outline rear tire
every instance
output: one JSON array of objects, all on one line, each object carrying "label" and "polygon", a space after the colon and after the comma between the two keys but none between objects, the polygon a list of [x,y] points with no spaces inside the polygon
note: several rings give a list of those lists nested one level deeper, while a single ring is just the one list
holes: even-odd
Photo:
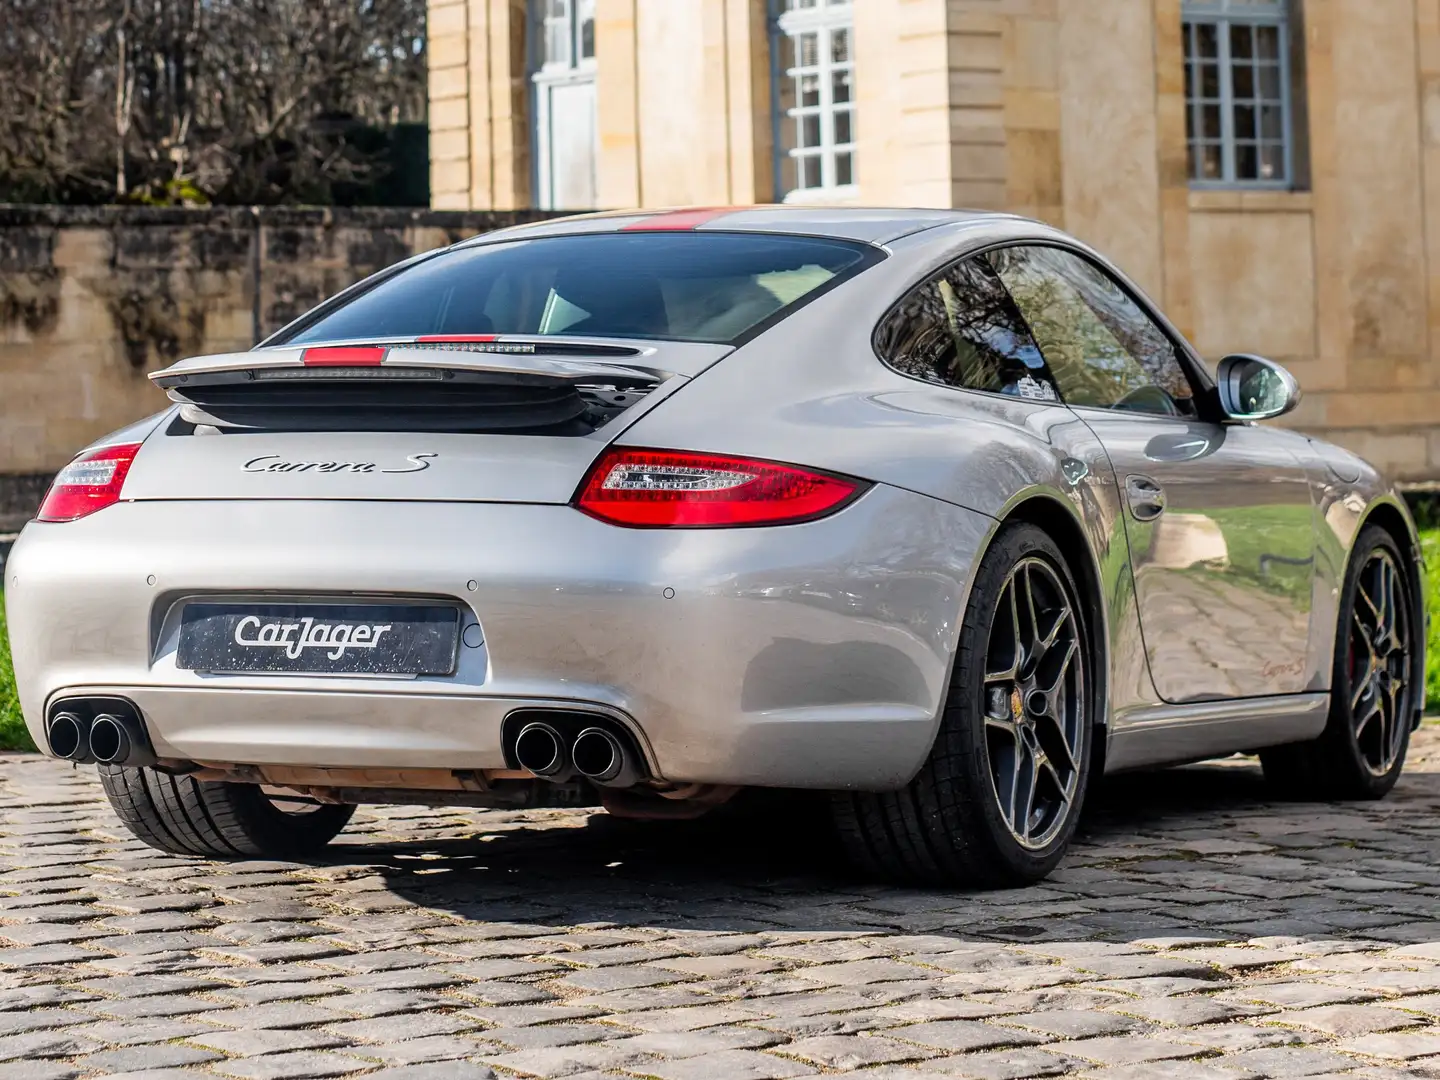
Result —
[{"label": "rear tire", "polygon": [[1301,800],[1378,799],[1390,792],[1403,770],[1411,727],[1416,681],[1425,677],[1416,662],[1417,627],[1413,609],[1414,597],[1407,565],[1390,533],[1375,525],[1364,528],[1356,542],[1343,586],[1333,658],[1330,711],[1326,729],[1315,741],[1261,750],[1260,757],[1267,782],[1283,797]]},{"label": "rear tire", "polygon": [[958,650],[936,740],[923,767],[903,790],[881,793],[835,793],[831,813],[850,859],[866,874],[893,880],[986,887],[1022,886],[1045,878],[1061,860],[1073,834],[1087,786],[1090,764],[1092,651],[1077,587],[1061,552],[1046,533],[1031,524],[1005,525],[982,559],[960,633]]},{"label": "rear tire", "polygon": [[101,783],[113,809],[130,831],[147,845],[171,853],[221,859],[253,857],[294,858],[318,852],[344,828],[355,810],[353,806],[322,805],[303,813],[290,813],[276,806],[258,785],[197,780],[152,769],[99,765]]}]

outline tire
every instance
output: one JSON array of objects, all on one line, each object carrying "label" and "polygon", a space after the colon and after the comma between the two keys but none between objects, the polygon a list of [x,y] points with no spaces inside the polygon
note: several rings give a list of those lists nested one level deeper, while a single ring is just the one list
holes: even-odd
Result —
[{"label": "tire", "polygon": [[[1022,886],[1043,879],[1060,861],[1073,834],[1089,779],[1092,726],[1092,647],[1077,587],[1061,552],[1045,532],[1031,524],[1004,525],[982,559],[961,628],[956,658],[936,740],[922,768],[903,790],[881,793],[849,792],[832,795],[832,818],[851,861],[867,875],[898,881],[981,887]],[[1041,808],[1029,814],[1011,809],[1010,797],[1028,791]]]},{"label": "tire", "polygon": [[1266,781],[1283,797],[1315,801],[1379,799],[1388,793],[1400,777],[1408,748],[1417,682],[1425,677],[1415,659],[1420,637],[1411,578],[1407,564],[1391,534],[1374,524],[1363,529],[1354,547],[1343,587],[1333,654],[1330,709],[1326,727],[1317,740],[1260,751]]},{"label": "tire", "polygon": [[290,813],[277,807],[258,785],[196,780],[152,769],[99,765],[101,783],[113,809],[130,831],[149,846],[176,854],[221,859],[252,857],[299,858],[319,851],[342,830],[354,812],[354,806],[321,805],[306,813]]}]

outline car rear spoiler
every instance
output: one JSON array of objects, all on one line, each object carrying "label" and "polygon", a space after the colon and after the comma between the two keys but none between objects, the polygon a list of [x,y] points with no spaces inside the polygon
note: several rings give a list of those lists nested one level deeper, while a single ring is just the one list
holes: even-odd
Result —
[{"label": "car rear spoiler", "polygon": [[437,336],[395,341],[365,341],[303,346],[281,346],[188,358],[148,376],[162,390],[189,385],[296,379],[384,379],[391,374],[404,379],[398,369],[461,372],[529,383],[661,383],[676,375],[690,375],[714,362],[716,347],[667,342],[663,349],[666,358],[686,363],[658,363],[660,350],[653,345],[633,345],[571,339],[497,337],[487,336]]}]

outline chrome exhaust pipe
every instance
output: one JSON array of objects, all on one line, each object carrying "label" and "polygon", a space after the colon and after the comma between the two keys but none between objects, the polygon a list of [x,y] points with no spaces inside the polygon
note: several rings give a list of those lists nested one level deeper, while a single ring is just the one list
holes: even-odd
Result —
[{"label": "chrome exhaust pipe", "polygon": [[89,731],[88,746],[90,757],[99,764],[135,767],[153,765],[156,760],[145,733],[136,720],[130,716],[101,712],[94,717]]},{"label": "chrome exhaust pipe", "polygon": [[532,722],[522,728],[516,737],[514,748],[515,759],[522,768],[540,778],[557,781],[569,778],[571,772],[563,738],[553,726],[539,722]]},{"label": "chrome exhaust pipe", "polygon": [[76,713],[65,711],[55,713],[51,719],[47,728],[47,737],[51,751],[58,756],[79,763],[88,762],[90,752],[84,723]]},{"label": "chrome exhaust pipe", "polygon": [[102,713],[94,718],[89,735],[90,753],[96,762],[102,764],[124,764],[128,758],[132,748],[130,736],[122,722],[113,715]]},{"label": "chrome exhaust pipe", "polygon": [[622,788],[632,786],[641,778],[641,771],[624,744],[615,734],[603,728],[591,727],[583,730],[578,734],[571,749],[572,759],[577,771],[592,782],[602,786]]}]

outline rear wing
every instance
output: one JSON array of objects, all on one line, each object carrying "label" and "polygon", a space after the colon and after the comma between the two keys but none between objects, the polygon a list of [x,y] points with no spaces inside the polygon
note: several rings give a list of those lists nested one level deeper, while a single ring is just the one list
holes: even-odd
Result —
[{"label": "rear wing", "polygon": [[677,374],[698,374],[694,352],[710,354],[708,361],[713,363],[715,347],[667,344],[664,351],[682,363],[657,365],[658,348],[576,340],[501,338],[488,336],[427,337],[401,341],[366,341],[310,346],[283,346],[189,358],[148,375],[157,386],[167,390],[185,385],[265,379],[387,378],[385,373],[405,369],[539,377],[543,380],[580,381],[596,378],[661,382]]},{"label": "rear wing", "polygon": [[730,351],[730,347],[706,344],[503,338],[486,335],[282,346],[187,359],[149,376],[180,407],[180,418],[198,433],[237,431],[422,431],[464,433],[535,433],[580,435],[595,431],[644,398],[666,386],[679,386]]}]

